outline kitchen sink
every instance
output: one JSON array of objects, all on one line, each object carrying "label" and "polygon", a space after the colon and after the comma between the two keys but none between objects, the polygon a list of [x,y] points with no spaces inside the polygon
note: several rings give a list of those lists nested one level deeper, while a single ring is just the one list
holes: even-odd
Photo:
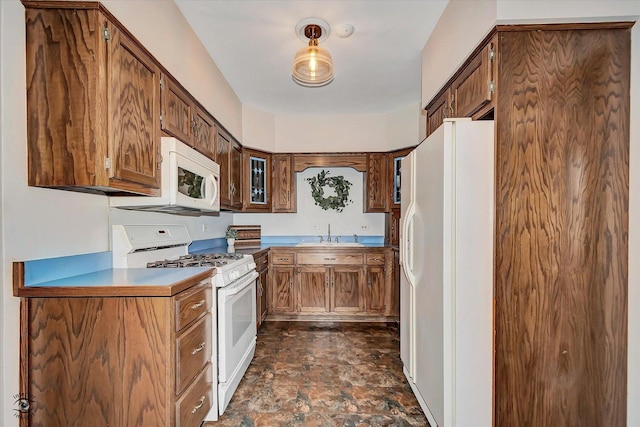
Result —
[{"label": "kitchen sink", "polygon": [[361,243],[351,242],[302,242],[304,243],[299,243],[295,246],[306,247],[361,247],[365,246]]}]

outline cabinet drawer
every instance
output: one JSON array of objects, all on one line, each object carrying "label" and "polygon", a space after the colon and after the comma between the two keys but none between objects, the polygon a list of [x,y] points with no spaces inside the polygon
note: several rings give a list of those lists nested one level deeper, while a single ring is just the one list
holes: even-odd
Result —
[{"label": "cabinet drawer", "polygon": [[294,253],[275,253],[270,255],[271,256],[270,263],[276,265],[292,265],[294,262]]},{"label": "cabinet drawer", "polygon": [[367,265],[384,265],[385,261],[385,255],[382,253],[367,253],[366,256],[366,261]]},{"label": "cabinet drawer", "polygon": [[213,401],[213,374],[210,362],[194,382],[176,402],[176,427],[191,427],[200,426],[206,415],[212,407]]},{"label": "cabinet drawer", "polygon": [[319,264],[342,265],[346,265],[363,264],[363,254],[342,254],[320,253],[298,253],[298,264]]},{"label": "cabinet drawer", "polygon": [[176,331],[179,331],[201,316],[211,308],[212,302],[212,293],[210,279],[206,279],[208,280],[197,286],[178,295],[175,300],[176,318]]},{"label": "cabinet drawer", "polygon": [[210,312],[204,317],[177,338],[176,349],[176,394],[180,394],[182,391],[211,358],[212,352],[212,317]]},{"label": "cabinet drawer", "polygon": [[259,272],[267,269],[269,264],[268,259],[268,255],[264,255],[260,256],[255,259],[256,266],[256,270]]}]

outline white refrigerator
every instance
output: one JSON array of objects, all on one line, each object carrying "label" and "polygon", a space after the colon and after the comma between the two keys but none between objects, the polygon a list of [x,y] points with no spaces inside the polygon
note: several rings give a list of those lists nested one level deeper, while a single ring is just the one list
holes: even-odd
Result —
[{"label": "white refrigerator", "polygon": [[492,425],[493,387],[493,248],[494,194],[494,122],[465,119],[448,119],[401,162],[401,184],[400,264],[402,269],[400,297],[400,324],[401,356],[405,374],[432,427],[488,427]]}]

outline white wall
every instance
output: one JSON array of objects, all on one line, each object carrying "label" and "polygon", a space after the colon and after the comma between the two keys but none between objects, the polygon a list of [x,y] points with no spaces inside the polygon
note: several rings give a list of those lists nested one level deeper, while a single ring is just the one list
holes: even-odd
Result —
[{"label": "white wall", "polygon": [[[234,225],[260,224],[263,236],[318,235],[327,236],[327,225],[331,223],[331,232],[333,236],[342,235],[350,236],[354,234],[363,235],[384,235],[384,214],[376,213],[363,213],[363,193],[364,183],[363,174],[351,168],[309,168],[304,171],[296,174],[296,189],[297,213],[291,214],[234,214]],[[314,204],[310,185],[305,179],[316,175],[323,169],[329,171],[331,176],[342,176],[352,184],[349,193],[352,203],[346,206],[343,212],[339,213],[334,210],[323,210]],[[330,196],[329,189],[325,187],[325,194]]]},{"label": "white wall", "polygon": [[460,66],[473,50],[495,25],[497,17],[497,7],[496,0],[450,0],[436,25],[423,50],[422,71],[422,108],[426,105]]},{"label": "white wall", "polygon": [[426,116],[422,116],[422,110],[419,104],[413,104],[394,112],[387,114],[385,139],[387,142],[388,150],[396,149],[416,145],[425,137],[420,135],[426,134]]},{"label": "white wall", "polygon": [[[636,20],[640,17],[640,0],[571,0],[567,1],[549,0],[451,0],[423,51],[422,106],[426,105],[491,28],[497,23],[593,22],[601,21]],[[630,174],[628,310],[629,319],[627,400],[628,404],[627,426],[640,426],[640,341],[640,263],[640,166],[640,121],[636,120],[640,115],[640,24],[636,23],[632,30],[630,162]]]},{"label": "white wall", "polygon": [[243,116],[242,120],[243,128],[243,145],[254,148],[272,152],[276,151],[275,130],[275,116],[271,114],[244,104],[242,108]]}]

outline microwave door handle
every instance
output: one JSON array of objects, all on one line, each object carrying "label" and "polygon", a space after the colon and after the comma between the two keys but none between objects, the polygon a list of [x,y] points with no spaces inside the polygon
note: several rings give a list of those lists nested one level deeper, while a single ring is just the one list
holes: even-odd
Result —
[{"label": "microwave door handle", "polygon": [[[208,203],[212,206],[214,205],[217,198],[218,190],[218,183],[213,174],[209,174],[206,181],[208,181],[210,184],[212,195],[210,199],[210,203]],[[204,180],[203,183],[204,185]]]}]

